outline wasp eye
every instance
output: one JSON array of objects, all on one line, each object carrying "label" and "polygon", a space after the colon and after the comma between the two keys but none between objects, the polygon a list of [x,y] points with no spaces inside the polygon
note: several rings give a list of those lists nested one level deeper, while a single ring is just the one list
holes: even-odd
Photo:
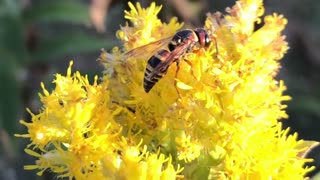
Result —
[{"label": "wasp eye", "polygon": [[208,47],[209,46],[211,41],[207,33],[206,32],[205,39],[205,47]]},{"label": "wasp eye", "polygon": [[199,41],[201,47],[207,47],[209,46],[211,41],[207,32],[202,28],[197,28],[195,31],[198,37]]}]

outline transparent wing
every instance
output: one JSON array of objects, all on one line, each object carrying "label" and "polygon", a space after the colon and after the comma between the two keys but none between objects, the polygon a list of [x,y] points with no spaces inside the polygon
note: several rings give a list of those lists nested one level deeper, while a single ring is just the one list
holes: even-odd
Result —
[{"label": "transparent wing", "polygon": [[139,59],[143,59],[147,60],[147,58],[149,58],[154,55],[160,50],[166,48],[171,40],[172,39],[172,35],[171,37],[169,37],[155,41],[150,43],[133,49],[124,54],[123,59],[125,60],[131,57]]},{"label": "transparent wing", "polygon": [[181,57],[186,51],[189,45],[186,43],[185,43],[178,46],[172,51],[171,51],[169,56],[163,61],[151,72],[147,78],[148,79],[152,79],[160,72],[165,72],[170,65]]}]

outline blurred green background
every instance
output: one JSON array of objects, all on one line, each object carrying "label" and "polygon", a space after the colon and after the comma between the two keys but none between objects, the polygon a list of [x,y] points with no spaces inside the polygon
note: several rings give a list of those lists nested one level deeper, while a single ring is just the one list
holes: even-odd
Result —
[{"label": "blurred green background", "polygon": [[[17,122],[21,119],[29,120],[30,116],[25,110],[26,106],[33,112],[37,112],[41,105],[37,94],[41,91],[40,82],[44,82],[48,90],[53,86],[52,81],[55,73],[65,74],[68,64],[71,59],[75,61],[73,70],[80,70],[82,74],[88,74],[92,83],[94,74],[101,75],[102,67],[96,60],[102,47],[109,51],[111,47],[121,44],[115,37],[115,33],[120,24],[124,25],[123,10],[128,8],[127,1],[107,0],[93,0],[89,1],[71,0],[62,1],[38,0],[0,0],[0,118],[0,179],[12,180],[21,179],[55,179],[54,175],[47,173],[41,177],[36,176],[36,171],[23,171],[23,165],[34,164],[34,159],[24,153],[23,149],[29,142],[25,139],[17,139],[12,136],[16,133],[26,133],[26,129]],[[304,139],[320,141],[320,82],[320,27],[320,0],[264,0],[267,15],[276,12],[286,15],[284,16],[290,21],[285,31],[290,48],[287,54],[282,61],[282,68],[278,77],[284,80],[288,88],[286,93],[294,99],[289,102],[287,111],[290,116],[288,120],[284,120],[285,127],[290,127],[292,132],[299,132],[299,138]],[[206,12],[224,11],[227,6],[231,7],[235,0],[158,0],[156,5],[163,4],[163,8],[159,16],[164,21],[168,21],[173,16],[177,16],[180,22],[184,21],[187,27],[198,27],[203,25]],[[310,164],[320,167],[320,148],[316,148],[308,155],[316,160]],[[142,0],[140,2],[145,8],[152,1]],[[318,169],[309,175],[314,176]]]}]

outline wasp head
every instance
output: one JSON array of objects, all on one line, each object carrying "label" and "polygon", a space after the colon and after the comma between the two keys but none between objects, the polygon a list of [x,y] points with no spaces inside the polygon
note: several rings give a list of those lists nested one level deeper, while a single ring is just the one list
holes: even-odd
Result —
[{"label": "wasp head", "polygon": [[207,32],[207,31],[202,28],[198,28],[196,29],[195,30],[196,35],[197,33],[199,43],[200,45],[200,47],[207,47],[209,46],[211,41]]}]

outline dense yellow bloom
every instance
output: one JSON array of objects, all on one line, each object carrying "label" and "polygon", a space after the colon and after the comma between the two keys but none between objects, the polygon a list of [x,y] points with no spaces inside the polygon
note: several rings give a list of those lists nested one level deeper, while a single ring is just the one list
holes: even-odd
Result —
[{"label": "dense yellow bloom", "polygon": [[[123,41],[123,48],[115,47],[110,54],[103,51],[100,58],[106,69],[101,83],[97,83],[97,76],[91,86],[87,77],[81,76],[79,72],[71,73],[72,61],[65,76],[57,74],[54,82],[56,86],[52,92],[48,92],[42,84],[43,92],[40,96],[43,106],[38,114],[32,114],[32,122],[21,121],[28,129],[28,134],[16,136],[30,138],[31,142],[25,151],[38,159],[35,165],[26,166],[25,169],[40,169],[39,176],[48,168],[60,177],[66,177],[78,179],[175,179],[179,178],[194,179],[302,179],[312,168],[302,166],[310,160],[299,156],[310,146],[304,140],[297,141],[297,134],[289,135],[287,130],[282,130],[280,119],[287,117],[282,102],[291,99],[282,93],[285,89],[284,83],[275,79],[280,67],[279,61],[289,48],[281,32],[288,21],[279,14],[268,15],[260,19],[264,12],[262,0],[240,0],[231,8],[227,8],[225,16],[220,13],[208,14],[204,27],[209,34],[212,42],[207,49],[197,48],[182,57],[193,63],[191,67],[180,58],[178,77],[175,78],[177,67],[175,63],[170,66],[168,72],[153,88],[149,93],[145,93],[142,85],[147,59],[161,47],[143,46],[149,43],[174,35],[182,26],[175,17],[167,24],[160,21],[157,16],[162,7],[151,3],[150,7],[145,9],[138,4],[129,3],[130,11],[125,11],[125,17],[133,26],[125,25],[117,33],[117,37]],[[129,56],[125,53],[140,46],[136,51],[135,56]],[[254,23],[265,23],[258,30],[254,30]],[[175,80],[179,94],[174,88]]]}]

